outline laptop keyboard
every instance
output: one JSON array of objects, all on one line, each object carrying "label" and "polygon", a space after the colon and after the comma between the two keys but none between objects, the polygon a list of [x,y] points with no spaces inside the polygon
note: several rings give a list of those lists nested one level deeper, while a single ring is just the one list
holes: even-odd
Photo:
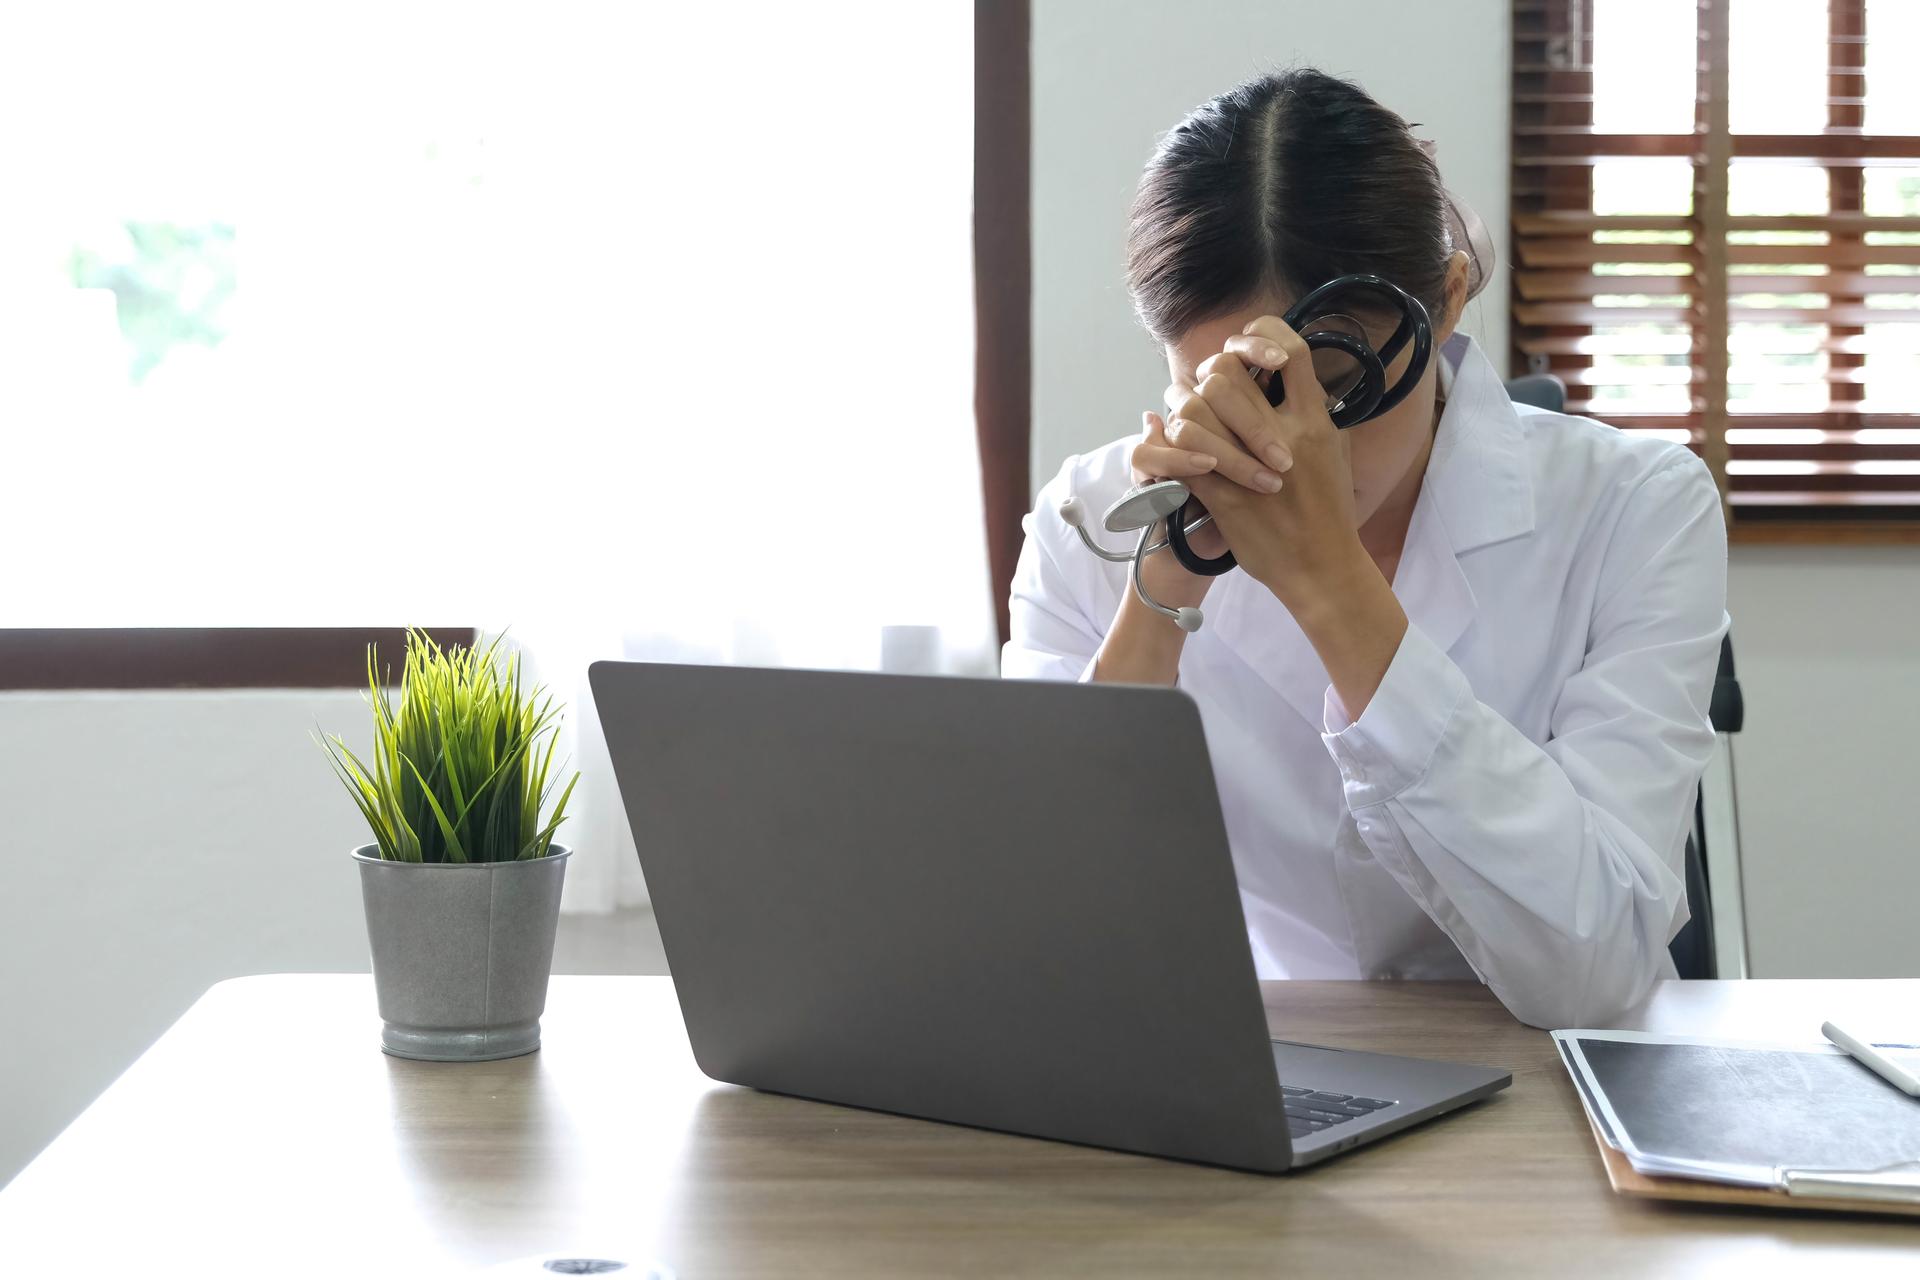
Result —
[{"label": "laptop keyboard", "polygon": [[1282,1085],[1284,1110],[1288,1120],[1291,1138],[1301,1138],[1394,1105],[1392,1101],[1318,1090],[1306,1087]]}]

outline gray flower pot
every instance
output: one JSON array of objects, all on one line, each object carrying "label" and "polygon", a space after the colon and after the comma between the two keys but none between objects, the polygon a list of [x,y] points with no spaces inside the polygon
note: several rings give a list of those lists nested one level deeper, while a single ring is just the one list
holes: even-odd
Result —
[{"label": "gray flower pot", "polygon": [[379,859],[375,844],[357,849],[379,1013],[384,1020],[382,1048],[397,1057],[435,1061],[480,1061],[517,1056],[538,1050],[565,866],[570,851],[556,844],[548,857],[516,862],[451,864],[394,862]]}]

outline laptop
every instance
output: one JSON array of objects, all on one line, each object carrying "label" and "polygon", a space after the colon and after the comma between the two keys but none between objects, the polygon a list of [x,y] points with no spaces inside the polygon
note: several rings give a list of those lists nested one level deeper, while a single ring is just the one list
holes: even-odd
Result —
[{"label": "laptop", "polygon": [[1194,701],[1177,689],[601,661],[589,676],[695,1057],[712,1079],[781,1094],[1024,1135],[1268,1173],[1305,1166],[1485,1097],[1511,1083],[1506,1071],[1292,1043],[1270,1038],[1200,718]]}]

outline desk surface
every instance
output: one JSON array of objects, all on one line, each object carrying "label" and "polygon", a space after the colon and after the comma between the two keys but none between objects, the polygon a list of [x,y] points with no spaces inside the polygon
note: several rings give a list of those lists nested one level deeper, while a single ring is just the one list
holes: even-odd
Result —
[{"label": "desk surface", "polygon": [[[460,1275],[520,1256],[554,1253],[662,1261],[683,1279],[713,1275],[1098,1274],[1522,1275],[1905,1274],[1920,1264],[1920,1229],[1914,1223],[1627,1202],[1610,1194],[1573,1092],[1545,1034],[1515,1023],[1482,987],[1466,984],[1268,983],[1264,991],[1274,1031],[1292,1039],[1509,1066],[1514,1087],[1482,1105],[1304,1172],[1274,1179],[909,1120],[713,1085],[694,1067],[668,979],[555,977],[540,1054],[471,1066],[415,1063],[381,1055],[369,978],[297,974],[219,984],[0,1196],[0,1275]],[[1630,1023],[1648,1029],[1816,1039],[1822,1018],[1848,1019],[1871,1035],[1913,1035],[1888,1021],[1920,1007],[1920,981],[1665,983]]]}]

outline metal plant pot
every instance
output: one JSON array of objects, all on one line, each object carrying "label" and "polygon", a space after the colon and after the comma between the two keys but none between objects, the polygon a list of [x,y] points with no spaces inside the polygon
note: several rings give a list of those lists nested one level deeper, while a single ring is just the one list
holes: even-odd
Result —
[{"label": "metal plant pot", "polygon": [[566,861],[571,852],[556,844],[548,857],[513,862],[411,863],[381,860],[373,844],[352,853],[359,864],[384,1050],[398,1057],[435,1061],[478,1061],[518,1056],[538,1049]]}]

